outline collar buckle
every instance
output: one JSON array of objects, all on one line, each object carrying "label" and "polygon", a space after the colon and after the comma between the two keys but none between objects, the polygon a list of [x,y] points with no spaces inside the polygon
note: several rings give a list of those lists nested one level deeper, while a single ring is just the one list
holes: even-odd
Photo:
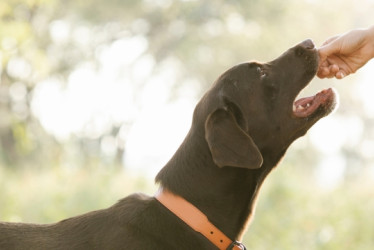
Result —
[{"label": "collar buckle", "polygon": [[242,243],[237,241],[233,241],[228,247],[226,250],[232,250],[236,249],[241,250],[246,250],[246,248]]}]

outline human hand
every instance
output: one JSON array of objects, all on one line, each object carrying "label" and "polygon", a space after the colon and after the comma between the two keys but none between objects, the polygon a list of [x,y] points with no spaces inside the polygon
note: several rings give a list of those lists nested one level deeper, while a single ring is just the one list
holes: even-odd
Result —
[{"label": "human hand", "polygon": [[330,78],[334,77],[341,79],[349,74],[354,73],[360,68],[367,63],[370,59],[374,57],[374,26],[368,29],[358,29],[350,31],[342,35],[332,37],[325,41],[322,46],[318,49],[320,58],[320,64],[317,76],[321,78]]}]

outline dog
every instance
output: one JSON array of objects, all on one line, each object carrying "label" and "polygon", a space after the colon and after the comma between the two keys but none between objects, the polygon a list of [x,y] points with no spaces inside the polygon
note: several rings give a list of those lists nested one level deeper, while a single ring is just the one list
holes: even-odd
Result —
[{"label": "dog", "polygon": [[265,178],[279,163],[292,142],[305,134],[312,125],[335,109],[337,101],[335,91],[331,89],[324,90],[311,97],[295,100],[300,91],[307,86],[315,75],[318,67],[318,53],[312,41],[308,39],[291,48],[274,60],[267,63],[253,61],[236,65],[222,74],[200,100],[195,108],[191,127],[186,137],[172,158],[156,176],[156,181],[160,186],[159,192],[153,197],[138,193],[128,196],[109,208],[91,212],[52,224],[0,223],[0,249],[70,249],[129,249],[133,250],[202,249],[245,249],[244,245],[239,242],[254,212],[257,195]]}]

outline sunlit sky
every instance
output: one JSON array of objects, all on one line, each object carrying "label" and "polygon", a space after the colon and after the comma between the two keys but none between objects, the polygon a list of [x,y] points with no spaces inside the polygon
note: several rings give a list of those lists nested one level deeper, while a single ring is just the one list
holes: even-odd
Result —
[{"label": "sunlit sky", "polygon": [[[33,95],[32,108],[33,112],[40,120],[45,129],[63,142],[73,134],[78,134],[94,138],[107,131],[112,123],[121,124],[132,124],[122,126],[120,134],[125,142],[125,153],[123,159],[125,167],[135,172],[145,172],[152,176],[165,164],[175,151],[182,141],[190,126],[194,107],[199,98],[198,93],[199,82],[192,78],[183,83],[176,83],[176,73],[181,65],[171,59],[166,61],[154,72],[155,62],[152,56],[144,53],[148,48],[147,40],[141,36],[120,39],[114,42],[109,46],[99,48],[94,52],[100,64],[99,70],[89,62],[79,66],[70,74],[67,84],[60,79],[50,78],[38,84]],[[329,187],[339,183],[346,167],[346,163],[339,149],[347,142],[364,148],[363,154],[374,155],[374,141],[364,141],[364,145],[359,145],[359,140],[362,136],[363,126],[362,121],[359,116],[344,117],[336,113],[319,121],[310,131],[310,140],[324,156],[324,160],[319,165],[316,172],[321,185]],[[372,95],[374,91],[374,63],[370,63],[360,71],[361,80],[356,88],[357,94],[362,98],[366,114],[374,118],[374,99]],[[71,27],[63,21],[56,21],[50,25],[50,33],[55,42],[63,42],[71,32]],[[117,142],[115,138],[108,137],[104,141],[103,150],[109,154],[113,153]],[[81,27],[77,40],[82,42],[89,41],[90,31]],[[175,83],[182,86],[177,93],[171,92]],[[15,95],[20,92],[15,91]]]}]

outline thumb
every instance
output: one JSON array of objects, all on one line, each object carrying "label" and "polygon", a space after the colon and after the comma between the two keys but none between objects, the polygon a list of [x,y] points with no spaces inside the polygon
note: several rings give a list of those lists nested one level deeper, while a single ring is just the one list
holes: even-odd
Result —
[{"label": "thumb", "polygon": [[329,67],[329,66],[331,63],[328,59],[331,55],[338,54],[339,50],[337,47],[332,44],[331,44],[320,47],[318,50],[319,56],[319,67]]},{"label": "thumb", "polygon": [[340,51],[339,40],[338,38],[341,36],[334,36],[326,40],[318,50],[319,54],[321,60],[325,60],[327,57]]},{"label": "thumb", "polygon": [[339,52],[339,48],[333,44],[329,44],[324,46],[323,46],[318,49],[319,54],[321,59],[325,59],[329,56],[338,52]]}]

